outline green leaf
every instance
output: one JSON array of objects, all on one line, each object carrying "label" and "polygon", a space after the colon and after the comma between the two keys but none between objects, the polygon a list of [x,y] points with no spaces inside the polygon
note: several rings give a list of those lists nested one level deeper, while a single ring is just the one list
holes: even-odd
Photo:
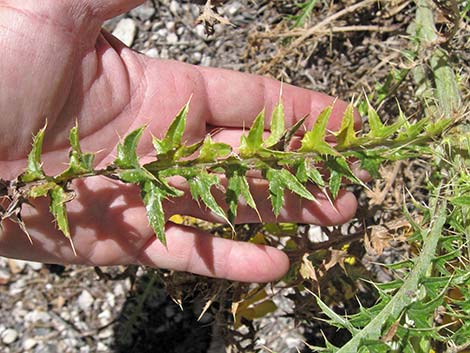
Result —
[{"label": "green leaf", "polygon": [[359,330],[352,325],[348,320],[342,317],[336,313],[315,294],[314,293],[309,291],[315,298],[317,303],[321,310],[323,314],[327,315],[330,319],[332,324],[340,328],[344,328],[346,329],[353,334],[356,334]]},{"label": "green leaf", "polygon": [[269,182],[269,188],[274,214],[278,216],[282,207],[284,199],[284,191],[286,188],[300,196],[308,200],[315,201],[317,200],[314,197],[298,179],[286,169],[277,169],[269,168],[266,172],[266,177]]},{"label": "green leaf", "polygon": [[451,199],[451,203],[454,205],[459,206],[470,206],[470,196],[459,196]]},{"label": "green leaf", "polygon": [[247,136],[243,135],[241,138],[240,149],[239,147],[241,157],[250,157],[252,156],[261,149],[263,142],[264,123],[265,115],[265,110],[259,113],[254,122]]},{"label": "green leaf", "polygon": [[332,112],[333,106],[329,106],[323,110],[317,118],[311,130],[305,133],[301,141],[301,147],[299,148],[299,152],[316,152],[320,154],[327,155],[336,155],[339,153],[331,147],[325,140],[326,130],[327,124],[330,118]]},{"label": "green leaf", "polygon": [[32,149],[28,156],[28,165],[26,170],[21,177],[21,180],[26,183],[41,179],[45,177],[42,166],[41,159],[42,149],[44,138],[45,131],[47,123],[43,128],[39,130],[37,134],[33,138]]},{"label": "green leaf", "polygon": [[70,238],[70,233],[67,214],[66,207],[66,203],[71,200],[70,194],[65,191],[61,186],[57,185],[49,191],[50,203],[50,212],[54,217],[57,226],[67,238]]},{"label": "green leaf", "polygon": [[182,143],[182,139],[186,124],[187,116],[189,109],[189,101],[180,111],[170,125],[166,133],[164,139],[160,140],[156,138],[153,138],[153,144],[156,151],[158,155],[167,153],[180,147]]},{"label": "green leaf", "polygon": [[371,319],[369,323],[352,337],[352,339],[340,348],[336,353],[355,353],[365,340],[378,341],[384,330],[384,325],[388,322],[397,320],[402,311],[416,300],[415,295],[409,295],[417,292],[420,286],[421,280],[425,278],[432,262],[441,236],[442,229],[446,221],[447,216],[445,201],[432,213],[433,224],[431,228],[427,230],[427,234],[422,236],[427,240],[423,244],[420,255],[415,261],[415,265],[404,281],[400,288],[388,302]]},{"label": "green leaf", "polygon": [[336,137],[336,141],[339,148],[347,148],[347,147],[355,144],[357,140],[356,133],[354,126],[354,108],[352,104],[349,104],[344,114],[340,130],[334,134]]},{"label": "green leaf", "polygon": [[337,172],[333,170],[331,173],[329,181],[329,186],[332,197],[334,200],[337,197],[339,192],[342,180],[342,174]]},{"label": "green leaf", "polygon": [[131,133],[126,136],[123,142],[118,145],[117,150],[117,157],[114,162],[118,167],[126,169],[131,168],[136,168],[140,167],[138,158],[136,150],[139,141],[145,128],[146,127],[141,127],[131,132]]},{"label": "green leaf", "polygon": [[71,150],[69,154],[69,167],[62,173],[57,178],[66,178],[77,175],[82,174],[89,173],[93,171],[94,154],[90,153],[83,153],[79,141],[78,126],[76,125],[70,130],[69,139],[71,147]]},{"label": "green leaf", "polygon": [[228,182],[226,194],[226,202],[228,206],[228,218],[231,224],[235,224],[234,223],[237,213],[239,198],[240,194],[244,198],[247,204],[259,214],[257,209],[256,204],[251,194],[246,176],[246,168],[240,165],[237,165],[226,168],[226,175]]},{"label": "green leaf", "polygon": [[197,201],[202,200],[205,206],[209,208],[210,210],[223,219],[229,224],[232,225],[229,221],[224,211],[217,203],[214,197],[211,192],[211,186],[219,184],[219,179],[217,175],[207,173],[203,170],[200,170],[200,172],[194,175],[188,176],[187,179],[193,199]]},{"label": "green leaf", "polygon": [[159,187],[156,182],[150,181],[145,181],[141,189],[142,198],[146,208],[148,220],[158,239],[166,246],[165,225],[165,217],[162,202],[167,196],[166,192]]},{"label": "green leaf", "polygon": [[321,188],[325,187],[325,182],[319,170],[315,166],[312,161],[308,159],[304,159],[302,162],[297,165],[296,173],[296,177],[300,182],[304,184],[310,181]]},{"label": "green leaf", "polygon": [[202,145],[198,159],[198,161],[203,163],[208,162],[213,162],[220,158],[225,157],[233,150],[230,145],[223,143],[213,142],[210,136],[211,135],[207,135]]},{"label": "green leaf", "polygon": [[279,102],[275,107],[272,113],[271,122],[270,128],[271,132],[270,136],[265,141],[264,145],[268,148],[278,143],[283,135],[285,131],[285,123],[284,108],[282,102]]}]

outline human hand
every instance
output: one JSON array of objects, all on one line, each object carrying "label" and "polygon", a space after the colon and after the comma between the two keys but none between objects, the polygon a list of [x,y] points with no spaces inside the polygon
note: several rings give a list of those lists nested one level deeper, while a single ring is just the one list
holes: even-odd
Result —
[{"label": "human hand", "polygon": [[[97,168],[114,161],[113,153],[121,135],[145,124],[149,125],[138,150],[143,159],[154,155],[150,134],[161,136],[177,112],[192,95],[185,137],[188,142],[199,140],[210,132],[214,132],[214,138],[236,146],[244,127],[249,127],[259,111],[266,107],[268,117],[279,97],[280,83],[271,79],[223,70],[198,67],[176,62],[151,59],[131,50],[100,28],[103,21],[137,6],[142,0],[87,1],[71,0],[0,0],[0,47],[2,51],[0,62],[0,176],[5,179],[13,179],[24,170],[32,136],[48,121],[42,159],[46,172],[53,174],[63,170],[68,156],[68,132],[77,120],[80,128],[82,147],[85,151],[100,151],[97,156]],[[213,237],[203,231],[168,222],[166,226],[167,249],[158,241],[150,228],[136,187],[98,177],[74,182],[77,198],[67,205],[71,232],[78,255],[74,255],[67,239],[55,228],[45,200],[34,200],[34,208],[25,205],[22,216],[33,241],[33,246],[15,223],[5,220],[0,234],[0,255],[49,263],[71,263],[95,265],[139,264],[243,281],[262,282],[280,278],[288,269],[288,257],[277,249]],[[351,193],[342,191],[332,207],[319,191],[312,188],[321,205],[286,194],[286,203],[277,221],[331,225],[344,223],[354,215],[357,202]],[[332,97],[284,84],[283,95],[287,123],[291,125],[307,114],[314,118],[333,101]],[[218,220],[215,215],[199,207],[189,196],[165,202],[166,215],[185,214],[212,221]],[[262,219],[268,223],[275,220],[268,197],[267,183],[252,179],[251,186]],[[338,128],[346,103],[337,100],[328,128],[334,130]],[[258,222],[258,217],[253,210],[241,207],[236,222],[241,223]],[[310,118],[305,124],[311,126],[314,119]]]}]

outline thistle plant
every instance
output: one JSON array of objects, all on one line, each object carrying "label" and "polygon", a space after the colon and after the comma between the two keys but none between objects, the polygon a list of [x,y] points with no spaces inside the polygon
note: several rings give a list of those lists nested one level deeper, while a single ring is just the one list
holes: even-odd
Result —
[{"label": "thistle plant", "polygon": [[[425,118],[414,125],[401,115],[395,124],[384,125],[372,107],[368,108],[369,133],[359,135],[354,128],[354,110],[352,104],[346,109],[340,129],[330,133],[326,128],[333,106],[329,106],[317,117],[312,129],[303,133],[298,147],[293,148],[291,142],[302,131],[305,118],[300,120],[292,127],[286,129],[283,105],[281,101],[274,108],[270,122],[270,134],[263,138],[265,117],[264,110],[257,116],[251,128],[242,138],[237,152],[228,144],[213,141],[209,134],[202,140],[188,146],[183,139],[190,102],[186,104],[177,115],[162,138],[153,137],[155,159],[145,164],[141,163],[136,151],[145,127],[140,127],[124,137],[118,146],[114,162],[102,169],[93,168],[94,154],[82,151],[79,141],[78,125],[72,128],[69,135],[70,147],[68,168],[54,176],[46,175],[41,162],[42,145],[46,131],[46,126],[34,136],[26,170],[14,180],[1,181],[1,197],[9,201],[8,206],[2,210],[2,219],[9,218],[17,222],[27,235],[27,226],[21,218],[21,207],[30,200],[41,197],[49,197],[50,209],[58,227],[66,237],[71,238],[67,215],[67,203],[74,199],[74,194],[71,182],[76,179],[99,176],[139,186],[143,202],[146,208],[149,223],[160,241],[165,244],[165,216],[162,204],[164,199],[181,197],[185,192],[171,185],[171,177],[180,176],[187,180],[191,196],[210,210],[233,229],[239,203],[241,198],[256,212],[257,208],[248,183],[248,171],[258,170],[268,182],[273,213],[278,216],[282,207],[286,190],[310,201],[317,201],[307,187],[309,183],[316,185],[332,202],[337,196],[343,180],[358,184],[363,184],[354,174],[348,163],[351,158],[358,159],[363,168],[375,177],[382,162],[407,158],[430,153],[429,144],[452,124],[452,118],[442,119],[435,123]],[[220,188],[220,176],[226,177],[225,196],[225,205],[218,204],[213,194],[214,188]],[[335,145],[327,143],[327,137],[332,134],[335,138]]]}]

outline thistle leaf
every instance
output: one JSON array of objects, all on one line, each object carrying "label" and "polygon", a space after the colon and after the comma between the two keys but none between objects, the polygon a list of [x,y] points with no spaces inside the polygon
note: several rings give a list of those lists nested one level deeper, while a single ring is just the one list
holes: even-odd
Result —
[{"label": "thistle leaf", "polygon": [[79,141],[78,127],[76,124],[70,131],[69,138],[71,149],[69,155],[69,167],[62,173],[57,178],[65,178],[80,174],[91,173],[93,169],[94,154],[90,153],[83,153]]},{"label": "thistle leaf", "polygon": [[180,147],[182,144],[182,139],[186,124],[187,116],[189,109],[189,101],[180,111],[170,125],[166,133],[164,139],[160,140],[156,138],[153,138],[153,144],[156,151],[157,155],[165,154]]},{"label": "thistle leaf", "polygon": [[145,128],[144,126],[133,131],[125,137],[124,141],[118,145],[117,150],[117,157],[114,162],[118,167],[126,169],[131,168],[136,168],[140,167],[138,158],[136,150],[139,141]]},{"label": "thistle leaf", "polygon": [[277,169],[269,168],[266,173],[266,177],[269,182],[269,188],[274,214],[278,216],[282,207],[284,199],[284,191],[286,188],[300,196],[308,200],[314,201],[316,200],[314,197],[298,179],[286,169]]},{"label": "thistle leaf", "polygon": [[404,120],[399,120],[395,123],[390,125],[384,125],[381,121],[376,111],[369,104],[368,111],[368,119],[370,128],[370,132],[368,136],[374,138],[385,139],[397,132],[404,123]]},{"label": "thistle leaf", "polygon": [[248,205],[257,212],[259,217],[260,217],[257,209],[256,204],[250,191],[248,182],[246,176],[246,168],[240,165],[236,165],[226,169],[226,175],[228,182],[226,194],[226,202],[228,206],[228,217],[229,221],[233,224],[235,220],[237,213],[239,197],[241,195],[245,200]]},{"label": "thistle leaf", "polygon": [[57,185],[49,191],[50,203],[50,212],[54,217],[57,226],[67,238],[70,238],[70,233],[67,214],[66,207],[66,203],[71,200],[70,194],[65,191],[61,186]]},{"label": "thistle leaf", "polygon": [[347,147],[355,144],[357,140],[356,133],[354,126],[354,109],[352,104],[349,104],[344,114],[342,121],[341,127],[339,131],[335,133],[338,148],[347,148]]},{"label": "thistle leaf", "polygon": [[219,179],[216,175],[208,173],[200,169],[199,173],[195,174],[190,177],[187,177],[187,179],[190,189],[191,194],[194,200],[198,201],[200,199],[204,204],[208,208],[217,215],[232,225],[228,219],[224,211],[217,203],[214,197],[211,192],[211,186],[219,184]]},{"label": "thistle leaf", "polygon": [[341,184],[342,178],[342,174],[334,170],[331,173],[329,181],[329,186],[333,201],[338,195]]},{"label": "thistle leaf", "polygon": [[26,170],[21,177],[21,180],[26,183],[41,179],[45,177],[42,166],[41,159],[42,149],[44,138],[45,131],[47,124],[42,128],[38,132],[33,138],[32,149],[28,156],[28,165]]},{"label": "thistle leaf", "polygon": [[323,155],[338,155],[338,152],[331,147],[325,140],[326,130],[327,124],[331,115],[332,111],[332,106],[329,106],[323,110],[317,118],[312,129],[305,134],[301,141],[301,147],[299,148],[299,152],[316,152]]},{"label": "thistle leaf", "polygon": [[213,142],[210,136],[211,135],[207,135],[202,145],[198,159],[198,161],[203,162],[213,162],[220,158],[225,157],[233,150],[230,145],[223,143]]},{"label": "thistle leaf", "polygon": [[261,149],[263,142],[264,123],[265,115],[265,110],[259,113],[254,122],[247,136],[243,135],[241,138],[240,149],[239,147],[241,157],[248,157],[252,156]]},{"label": "thistle leaf", "polygon": [[159,187],[155,182],[151,181],[144,182],[141,190],[142,198],[146,208],[148,220],[158,239],[166,246],[165,225],[165,217],[162,202],[167,196],[166,192]]},{"label": "thistle leaf", "polygon": [[269,137],[265,140],[264,145],[268,148],[278,143],[283,135],[285,131],[285,121],[284,108],[282,102],[279,102],[275,107],[272,113],[271,119],[271,123],[270,127],[271,133]]}]

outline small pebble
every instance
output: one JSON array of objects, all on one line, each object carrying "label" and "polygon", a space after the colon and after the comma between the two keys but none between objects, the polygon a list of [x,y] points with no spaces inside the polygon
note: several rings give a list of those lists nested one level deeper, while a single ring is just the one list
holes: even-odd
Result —
[{"label": "small pebble", "polygon": [[8,345],[16,341],[18,337],[18,333],[16,330],[9,328],[2,332],[1,339],[4,344]]},{"label": "small pebble", "polygon": [[86,290],[84,290],[80,295],[77,302],[80,309],[84,311],[86,311],[92,306],[94,299],[92,295]]},{"label": "small pebble", "polygon": [[134,40],[136,34],[137,28],[136,24],[133,19],[127,18],[123,18],[125,19],[120,20],[116,27],[112,33],[112,34],[128,46],[131,46]]},{"label": "small pebble", "polygon": [[29,350],[33,348],[37,345],[38,342],[34,339],[32,338],[28,338],[24,340],[22,346],[24,350]]},{"label": "small pebble", "polygon": [[145,52],[146,56],[154,58],[158,58],[159,56],[158,50],[156,48],[152,48],[150,49]]},{"label": "small pebble", "polygon": [[174,33],[169,33],[167,36],[167,42],[170,44],[176,44],[178,41],[178,36]]}]

